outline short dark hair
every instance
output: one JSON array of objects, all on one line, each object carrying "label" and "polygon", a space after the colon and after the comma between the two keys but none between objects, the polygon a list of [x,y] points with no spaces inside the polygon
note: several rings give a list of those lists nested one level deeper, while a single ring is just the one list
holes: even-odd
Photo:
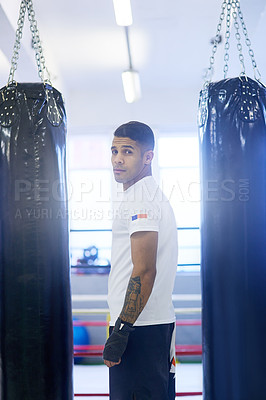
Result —
[{"label": "short dark hair", "polygon": [[151,128],[147,125],[143,123],[136,121],[130,121],[120,126],[115,130],[114,135],[114,136],[119,137],[127,137],[137,142],[145,148],[145,150],[153,150],[154,148],[154,134]]}]

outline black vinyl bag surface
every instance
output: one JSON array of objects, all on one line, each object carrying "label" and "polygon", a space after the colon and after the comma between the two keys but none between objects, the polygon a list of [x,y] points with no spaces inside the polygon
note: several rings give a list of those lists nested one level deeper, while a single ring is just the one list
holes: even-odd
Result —
[{"label": "black vinyl bag surface", "polygon": [[264,86],[259,82],[246,77],[240,77],[211,83],[201,92],[199,108],[199,127],[201,158],[202,210],[201,243],[202,259],[201,266],[202,290],[204,400],[259,400],[265,397],[266,323],[266,128],[265,124],[266,112],[266,91]]},{"label": "black vinyl bag surface", "polygon": [[69,400],[73,398],[72,383],[72,356],[73,352],[68,233],[68,217],[65,156],[66,136],[65,111],[61,95],[57,90],[47,84],[39,83],[13,83],[7,87],[2,88],[0,94],[0,296],[0,327],[1,387],[0,398],[6,400],[26,399],[31,400]]}]

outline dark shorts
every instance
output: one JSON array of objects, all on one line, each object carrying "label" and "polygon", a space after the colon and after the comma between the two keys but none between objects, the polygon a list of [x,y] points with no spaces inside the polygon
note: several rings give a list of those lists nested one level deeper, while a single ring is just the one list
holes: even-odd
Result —
[{"label": "dark shorts", "polygon": [[[175,332],[175,323],[167,324],[135,327],[135,330],[130,334],[127,347],[119,365],[110,368],[109,373],[110,400],[175,400],[175,374],[170,372],[172,360],[171,343],[173,349],[173,344],[172,337]],[[110,334],[113,328],[110,327]]]}]

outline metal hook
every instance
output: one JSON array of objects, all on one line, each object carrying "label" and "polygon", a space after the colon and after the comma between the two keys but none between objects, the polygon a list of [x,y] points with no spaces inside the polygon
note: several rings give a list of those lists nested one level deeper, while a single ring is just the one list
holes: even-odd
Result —
[{"label": "metal hook", "polygon": [[254,76],[255,80],[258,80],[256,81],[260,82],[261,76],[261,75],[257,67],[252,69],[254,70]]},{"label": "metal hook", "polygon": [[6,87],[8,88],[12,86],[13,86],[17,87],[18,85],[17,81],[13,80],[11,81],[9,81]]},{"label": "metal hook", "polygon": [[241,77],[244,77],[247,83],[248,81],[248,80],[247,76],[245,72],[241,72],[239,75],[239,79],[241,80],[242,83],[242,81]]}]

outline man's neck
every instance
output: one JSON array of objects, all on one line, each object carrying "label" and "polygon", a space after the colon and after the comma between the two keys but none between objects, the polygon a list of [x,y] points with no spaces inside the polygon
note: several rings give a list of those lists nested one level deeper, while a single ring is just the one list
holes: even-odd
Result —
[{"label": "man's neck", "polygon": [[123,183],[123,188],[124,192],[126,190],[142,179],[149,176],[152,176],[152,173],[151,168],[148,169],[144,171],[144,169],[136,178],[131,181],[124,184]]}]

